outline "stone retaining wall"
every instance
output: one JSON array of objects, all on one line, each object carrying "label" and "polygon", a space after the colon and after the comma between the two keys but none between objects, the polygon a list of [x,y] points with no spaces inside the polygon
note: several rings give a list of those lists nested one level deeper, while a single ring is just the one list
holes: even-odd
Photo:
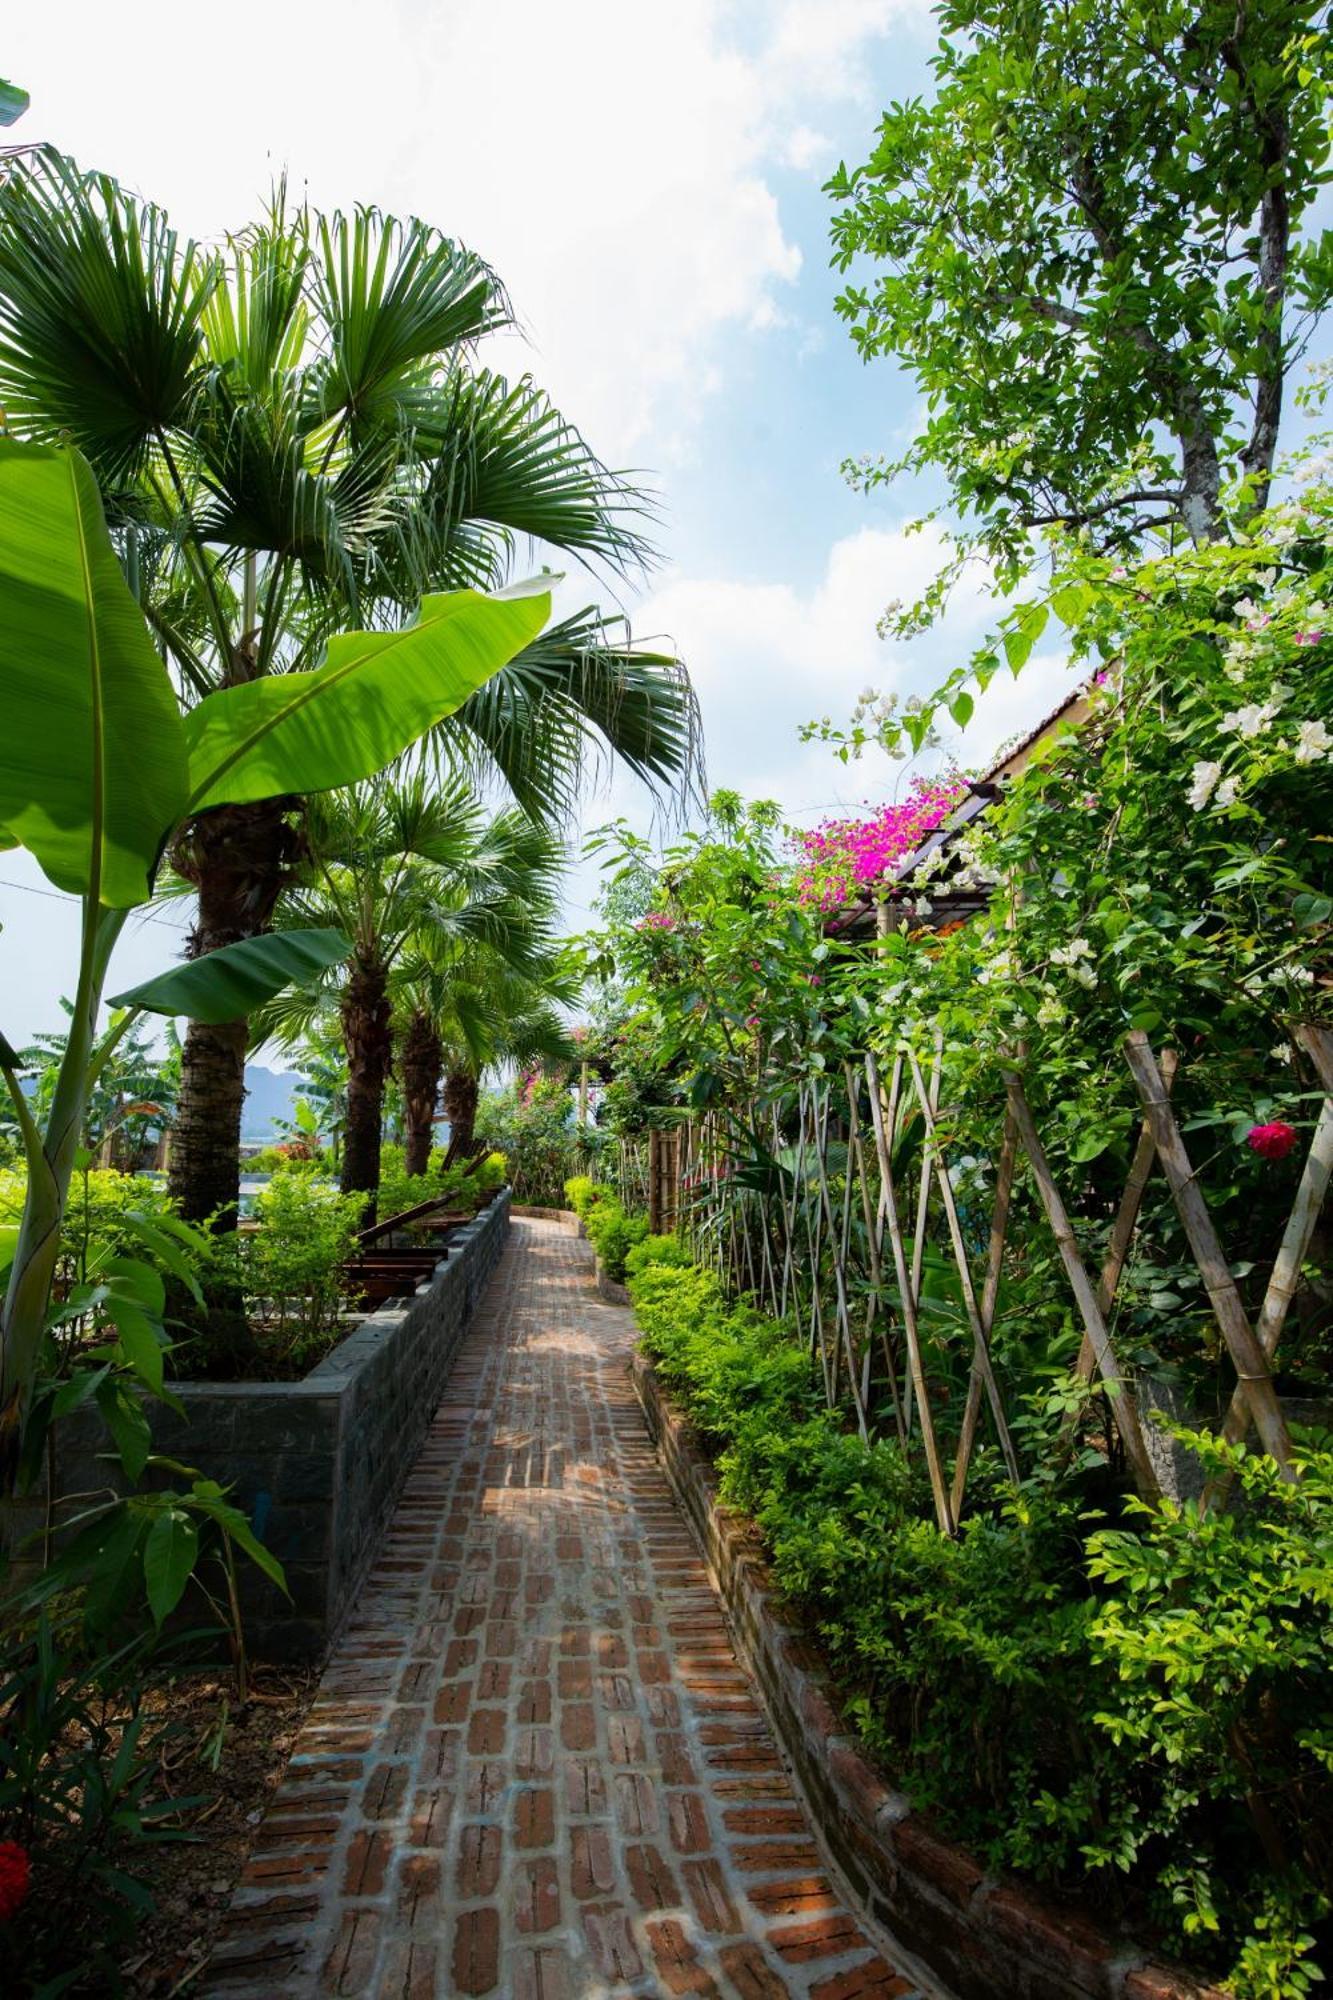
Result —
[{"label": "stone retaining wall", "polygon": [[817,1657],[779,1610],[755,1530],[718,1503],[714,1475],[644,1356],[634,1357],[633,1381],[674,1493],[689,1521],[727,1605],[741,1658],[761,1689],[774,1729],[795,1770],[819,1829],[861,1907],[963,2000],[1203,2000],[1226,2000],[1224,1995],[1122,1940],[1109,1937],[1078,1911],[1054,1907],[1014,1882],[989,1876],[970,1855],[933,1835],[860,1752]]},{"label": "stone retaining wall", "polygon": [[[511,1203],[506,1189],[455,1235],[434,1274],[408,1299],[386,1305],[360,1322],[304,1379],[290,1383],[187,1383],[175,1385],[186,1414],[184,1420],[162,1404],[148,1403],[154,1450],[186,1463],[232,1489],[230,1497],[284,1566],[291,1602],[243,1558],[239,1570],[248,1644],[257,1657],[286,1662],[315,1662],[327,1651],[369,1565],[443,1393],[458,1346],[507,1236]],[[108,1487],[107,1440],[96,1413],[78,1411],[59,1427],[58,1489],[66,1493]],[[10,1529],[39,1524],[43,1501],[39,1494],[30,1501],[31,1519]]]}]

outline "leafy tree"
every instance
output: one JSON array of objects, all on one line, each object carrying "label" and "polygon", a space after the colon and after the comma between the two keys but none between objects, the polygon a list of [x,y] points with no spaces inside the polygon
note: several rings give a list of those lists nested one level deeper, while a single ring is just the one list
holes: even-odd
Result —
[{"label": "leafy tree", "polygon": [[575,1000],[579,986],[555,952],[533,968],[514,969],[499,950],[482,948],[429,929],[416,940],[413,956],[404,959],[395,997],[397,1062],[405,1109],[405,1170],[410,1174],[425,1173],[433,1141],[433,1126],[443,1082],[443,1107],[450,1125],[450,1153],[465,1153],[474,1141],[481,1076],[490,1068],[510,1062],[524,1066],[574,1058],[574,1045],[559,1008]]},{"label": "leafy tree", "polygon": [[[55,156],[16,161],[0,191],[0,399],[16,432],[73,438],[94,466],[124,566],[189,709],[204,696],[309,668],[347,625],[400,631],[423,592],[504,584],[518,543],[539,541],[619,573],[645,559],[642,496],[600,461],[529,377],[511,384],[475,362],[476,343],[512,321],[503,287],[484,261],[416,218],[403,223],[368,209],[325,217],[289,208],[281,188],[268,216],[214,252],[180,239],[161,210]],[[651,781],[679,778],[694,757],[693,696],[675,661],[633,649],[615,623],[588,608],[535,639],[498,684],[442,728],[442,752],[455,763],[501,776],[530,811],[556,817],[569,803],[596,744]],[[242,800],[204,800],[177,835],[172,859],[199,895],[192,953],[262,934],[301,859],[300,796],[273,789]],[[235,1220],[246,1029],[243,1021],[189,1026],[171,1180],[184,1215]]]},{"label": "leafy tree", "polygon": [[557,879],[564,852],[559,842],[513,807],[490,815],[461,781],[439,790],[419,769],[387,784],[357,787],[311,803],[307,828],[314,861],[309,881],[283,899],[288,918],[318,927],[333,922],[351,940],[351,956],[324,984],[278,1002],[261,1017],[256,1032],[292,1040],[300,1035],[330,994],[334,994],[349,1068],[341,1180],[343,1191],[365,1193],[372,1208],[378,1181],[385,1087],[393,1054],[391,978],[424,929],[531,977],[549,965]]},{"label": "leafy tree", "polygon": [[[1263,508],[1269,495],[1287,378],[1333,285],[1333,236],[1300,233],[1325,175],[1331,54],[1323,0],[944,0],[935,99],[895,104],[884,114],[871,160],[833,175],[835,265],[856,275],[838,301],[863,357],[897,357],[927,400],[926,420],[902,457],[848,468],[868,485],[908,472],[943,478],[965,525],[957,563],[979,548],[1011,586],[1031,563],[1031,531],[1054,522],[1088,530],[1099,546],[1135,546],[1146,536],[1210,538],[1227,530],[1226,483],[1240,480],[1233,520]],[[956,562],[918,611],[937,609]],[[889,267],[863,279],[860,259]]]},{"label": "leafy tree", "polygon": [[[89,1092],[85,1112],[83,1141],[87,1150],[103,1152],[103,1165],[136,1168],[151,1134],[169,1125],[179,1077],[178,1049],[169,1048],[163,1057],[148,1032],[132,1024],[123,1025],[114,1014],[108,1028],[123,1030]],[[68,1033],[46,1031],[36,1035],[31,1046],[19,1052],[20,1072],[31,1080],[31,1109],[39,1122],[48,1116],[68,1044]],[[67,998],[61,1004],[68,1017],[74,1012]]]},{"label": "leafy tree", "polygon": [[[48,1316],[71,1177],[79,1153],[89,1093],[141,1011],[227,1024],[346,953],[345,935],[311,930],[243,939],[110,998],[117,1024],[98,1036],[110,958],[130,911],[150,898],[164,849],[192,810],[355,784],[393,760],[539,631],[550,608],[545,594],[505,600],[463,591],[427,599],[410,630],[335,635],[323,666],[282,684],[257,682],[206,696],[182,719],[170,679],[116,558],[95,481],[78,451],[0,440],[0,834],[3,845],[27,847],[53,884],[81,900],[81,940],[68,1035],[44,1123],[35,1119],[19,1082],[20,1059],[0,1033],[0,1072],[23,1143],[28,1182],[18,1229],[0,1236],[0,1274],[7,1274],[0,1342],[0,1481],[40,1462],[42,1427],[52,1416],[54,1379],[38,1380],[51,1355]],[[136,1260],[115,1287],[123,1362],[150,1387],[160,1386],[162,1281],[156,1266]],[[122,1459],[131,1480],[143,1470],[147,1424],[109,1376],[106,1420],[127,1422]],[[168,1271],[179,1261],[162,1238],[154,1254]]]}]

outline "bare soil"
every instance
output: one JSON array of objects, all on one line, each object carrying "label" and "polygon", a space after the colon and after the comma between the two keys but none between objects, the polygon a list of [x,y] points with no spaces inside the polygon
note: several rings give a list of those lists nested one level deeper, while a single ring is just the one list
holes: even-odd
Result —
[{"label": "bare soil", "polygon": [[308,1670],[251,1668],[249,1700],[242,1709],[231,1674],[214,1671],[183,1675],[154,1696],[154,1703],[170,1704],[173,1729],[163,1752],[159,1796],[198,1799],[181,1814],[179,1824],[191,1839],[135,1851],[127,1864],[153,1895],[156,1911],[143,1922],[122,1968],[126,1993],[133,2000],[179,2000],[194,1992],[271,1795],[279,1783],[316,1686],[317,1676]]}]

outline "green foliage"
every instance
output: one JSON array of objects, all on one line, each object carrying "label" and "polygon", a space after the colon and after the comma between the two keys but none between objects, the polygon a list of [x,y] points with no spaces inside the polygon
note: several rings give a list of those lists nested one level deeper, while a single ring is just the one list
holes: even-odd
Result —
[{"label": "green foliage", "polygon": [[311,985],[328,967],[346,958],[350,947],[348,938],[338,930],[327,928],[242,939],[173,968],[111,998],[111,1006],[219,1024],[246,1017],[284,987]]},{"label": "green foliage", "polygon": [[[271,1365],[282,1373],[301,1374],[318,1360],[343,1330],[342,1264],[351,1253],[361,1221],[363,1204],[359,1195],[342,1196],[333,1183],[298,1165],[275,1174],[256,1199],[255,1218],[260,1226],[253,1232],[241,1232],[231,1244],[220,1238],[214,1255],[219,1261],[238,1258],[238,1274],[261,1345]],[[181,1357],[185,1369],[192,1365],[188,1351]]]},{"label": "green foliage", "polygon": [[582,1165],[585,1149],[573,1124],[570,1092],[564,1082],[534,1074],[519,1078],[509,1089],[483,1094],[477,1111],[477,1136],[505,1158],[514,1199],[519,1205],[562,1207],[564,1182]]},{"label": "green foliage", "polygon": [[718,1463],[723,1500],[754,1515],[764,1535],[777,1584],[817,1632],[860,1734],[914,1798],[991,1863],[1071,1886],[1088,1867],[1105,1872],[1102,1894],[1123,1917],[1156,1922],[1195,1963],[1231,1973],[1236,1992],[1257,2000],[1303,1995],[1314,1972],[1315,1935],[1328,1910],[1327,1826],[1333,1753],[1333,1667],[1328,1654],[1332,1453],[1305,1452],[1301,1486],[1285,1485],[1270,1462],[1206,1444],[1199,1447],[1211,1472],[1230,1470],[1245,1494],[1243,1510],[1200,1520],[1194,1507],[1108,1517],[1086,1473],[1009,1492],[997,1487],[951,1541],[931,1522],[921,1469],[890,1440],[861,1441],[826,1407],[807,1352],[781,1324],[726,1298],[715,1274],[655,1262],[630,1276],[644,1346]]},{"label": "green foliage", "polygon": [[680,1268],[686,1267],[693,1261],[686,1245],[673,1235],[650,1235],[627,1250],[624,1261],[627,1279],[647,1270],[651,1265],[663,1265]]},{"label": "green foliage", "polygon": [[[170,1825],[183,1802],[155,1796],[171,1734],[170,1705],[151,1706],[148,1698],[166,1659],[146,1633],[113,1647],[89,1647],[77,1614],[57,1605],[23,1621],[10,1617],[0,1649],[0,1838],[15,1840],[30,1854],[34,1872],[31,1892],[19,1914],[0,1928],[0,1971],[9,1992],[64,1991],[63,1978],[76,1977],[83,1991],[119,1992],[121,1963],[139,1920],[153,1905],[134,1872],[136,1849],[184,1837]],[[70,1925],[69,1911],[84,1910],[87,1920]]]},{"label": "green foliage", "polygon": [[381,1222],[429,1200],[445,1200],[451,1208],[472,1212],[482,1206],[504,1184],[505,1166],[502,1155],[491,1154],[473,1167],[462,1161],[445,1170],[442,1155],[437,1148],[424,1175],[408,1175],[402,1165],[402,1148],[388,1145],[382,1149],[378,1212]]},{"label": "green foliage", "polygon": [[565,1181],[563,1191],[570,1207],[581,1219],[585,1219],[595,1204],[609,1197],[611,1190],[588,1175],[578,1174]]},{"label": "green foliage", "polygon": [[648,1234],[648,1216],[628,1214],[615,1196],[608,1194],[586,1206],[582,1217],[587,1236],[594,1246],[600,1267],[609,1279],[623,1283],[626,1273],[626,1257],[633,1247],[644,1242]]},{"label": "green foliage", "polygon": [[264,1147],[243,1162],[245,1170],[260,1174],[303,1171],[318,1173],[328,1173],[328,1160],[321,1148],[310,1149],[303,1143],[281,1143]]},{"label": "green foliage", "polygon": [[[1224,0],[1111,0],[1053,8],[1038,0],[946,0],[931,99],[894,104],[884,113],[871,159],[833,176],[835,262],[852,277],[837,303],[863,356],[890,355],[913,376],[930,412],[902,458],[847,467],[859,484],[913,472],[943,474],[964,527],[959,556],[980,544],[1009,588],[1032,564],[1031,527],[1057,519],[1085,527],[1103,546],[1133,546],[1151,531],[1214,533],[1223,510],[1219,487],[1245,474],[1232,519],[1266,498],[1287,373],[1301,349],[1291,322],[1327,306],[1333,273],[1328,234],[1300,234],[1324,178],[1328,147],[1329,48],[1324,5],[1305,0],[1237,11]],[[942,601],[938,586],[920,609],[928,618]]]},{"label": "green foliage", "polygon": [[[0,754],[0,822],[12,842],[27,846],[55,886],[109,908],[130,907],[147,899],[163,841],[185,810],[188,797],[186,749],[175,693],[115,555],[94,477],[80,453],[0,441],[0,599],[4,606],[0,662],[7,728]],[[49,726],[53,702],[62,718],[59,731]]]},{"label": "green foliage", "polygon": [[[1092,1862],[1128,1869],[1151,1842],[1170,1857],[1160,1875],[1186,1934],[1236,1931],[1240,1918],[1232,1886],[1208,1870],[1206,1833],[1217,1843],[1221,1820],[1238,1841],[1245,1835],[1241,1798],[1274,1876],[1273,1895],[1285,1888],[1289,1919],[1327,1916],[1333,1876],[1321,1831],[1333,1816],[1333,1670],[1328,1647],[1333,1600],[1333,1452],[1312,1448],[1298,1453],[1299,1482],[1286,1483],[1271,1459],[1187,1433],[1177,1434],[1212,1479],[1234,1481],[1240,1509],[1231,1512],[1167,1503],[1155,1514],[1131,1502],[1136,1525],[1091,1536],[1088,1571],[1108,1589],[1089,1628],[1092,1658],[1114,1675],[1096,1723],[1133,1758],[1146,1809],[1110,1843],[1095,1836],[1086,1850]],[[1251,1939],[1247,1948],[1256,1967],[1288,1944],[1269,1923],[1269,1940]],[[1255,1991],[1301,1991],[1276,1982]]]}]

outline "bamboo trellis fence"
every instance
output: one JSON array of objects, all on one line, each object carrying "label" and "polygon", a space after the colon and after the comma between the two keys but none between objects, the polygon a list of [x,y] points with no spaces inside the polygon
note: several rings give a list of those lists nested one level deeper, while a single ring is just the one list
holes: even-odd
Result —
[{"label": "bamboo trellis fence", "polygon": [[[1307,1024],[1293,1031],[1312,1062],[1324,1094],[1294,1200],[1257,1317],[1251,1321],[1221,1245],[1171,1102],[1177,1060],[1169,1049],[1157,1055],[1142,1032],[1129,1034],[1123,1050],[1141,1107],[1142,1127],[1096,1277],[1051,1166],[1017,1069],[1002,1070],[1004,1116],[998,1155],[985,1163],[989,1212],[982,1227],[979,1164],[962,1154],[941,1107],[942,1066],[938,1050],[928,1070],[907,1050],[880,1066],[873,1054],[845,1063],[841,1074],[801,1080],[766,1104],[715,1110],[621,1149],[616,1176],[623,1199],[649,1206],[654,1230],[679,1227],[734,1291],[801,1329],[830,1405],[845,1408],[863,1437],[891,1432],[924,1459],[939,1528],[953,1534],[962,1516],[978,1438],[985,1424],[1012,1479],[1023,1470],[991,1348],[1020,1176],[1027,1175],[1083,1336],[1075,1375],[1101,1398],[1136,1489],[1152,1505],[1161,1493],[1131,1376],[1117,1354],[1112,1315],[1151,1178],[1160,1168],[1236,1378],[1222,1429],[1235,1442],[1253,1426],[1265,1450],[1290,1477],[1290,1438],[1270,1369],[1333,1175],[1333,1033]],[[926,1295],[927,1272],[941,1263],[953,1272],[961,1308],[951,1323],[968,1379],[961,1410],[941,1408],[939,1308]],[[910,1124],[920,1140],[904,1172],[898,1138]]]}]

